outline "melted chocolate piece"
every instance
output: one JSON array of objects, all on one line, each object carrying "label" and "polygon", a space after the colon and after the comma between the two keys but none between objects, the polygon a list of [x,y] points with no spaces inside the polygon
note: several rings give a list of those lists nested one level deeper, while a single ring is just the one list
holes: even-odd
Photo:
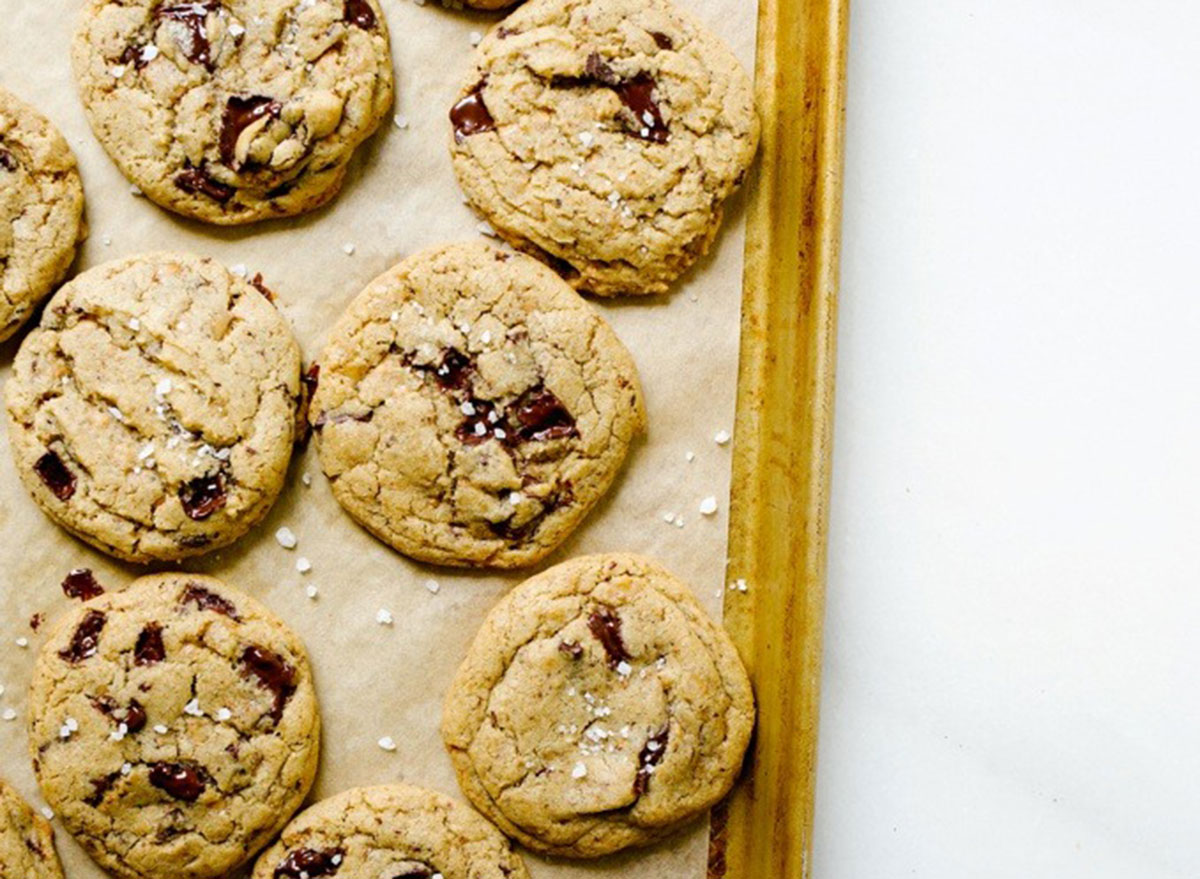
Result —
[{"label": "melted chocolate piece", "polygon": [[225,505],[227,499],[224,478],[220,472],[213,475],[194,478],[180,488],[178,494],[186,514],[193,520],[204,520]]},{"label": "melted chocolate piece", "polygon": [[495,123],[483,99],[482,92],[486,81],[480,81],[471,92],[457,102],[452,108],[449,115],[454,129],[456,141],[461,142],[464,138],[477,134],[495,130]]},{"label": "melted chocolate piece", "polygon": [[92,571],[86,568],[79,568],[71,571],[60,584],[65,595],[69,598],[77,598],[85,602],[100,595],[105,591],[95,578]]},{"label": "melted chocolate piece", "polygon": [[375,14],[369,3],[364,0],[346,0],[344,11],[344,20],[364,30],[373,30],[376,26],[377,22]]},{"label": "melted chocolate piece", "polygon": [[516,430],[517,434],[523,441],[544,441],[560,438],[578,436],[575,420],[557,397],[552,392],[540,386],[526,392],[510,406],[508,411],[511,419],[519,425]]},{"label": "melted chocolate piece", "polygon": [[162,627],[156,623],[150,623],[140,632],[134,648],[134,659],[135,665],[144,666],[155,664],[165,659],[165,650],[162,637]]},{"label": "melted chocolate piece", "polygon": [[120,776],[120,772],[114,772],[102,777],[90,780],[95,791],[84,799],[85,804],[94,808],[99,805]]},{"label": "melted chocolate piece", "polygon": [[230,200],[235,192],[234,188],[216,180],[207,174],[203,167],[197,168],[188,166],[173,179],[176,187],[191,194],[203,194],[222,204]]},{"label": "melted chocolate piece", "polygon": [[633,791],[635,796],[641,796],[648,788],[650,776],[653,772],[653,768],[659,764],[665,755],[669,732],[669,726],[664,726],[663,728],[651,736],[641,750],[638,757],[639,767],[634,782]]},{"label": "melted chocolate piece", "polygon": [[222,162],[228,166],[237,170],[239,166],[235,164],[235,156],[237,141],[245,129],[264,117],[278,118],[282,105],[277,101],[267,96],[254,96],[246,97],[232,96],[228,98],[222,118],[222,127],[219,137],[219,150]]},{"label": "melted chocolate piece", "polygon": [[314,363],[309,366],[308,370],[303,373],[301,379],[310,400],[314,397],[317,391],[319,382],[320,368],[319,363]]},{"label": "melted chocolate piece", "polygon": [[55,451],[47,451],[34,463],[34,468],[41,480],[59,500],[65,501],[74,494],[76,485],[76,477],[66,466]]},{"label": "melted chocolate piece", "polygon": [[304,848],[291,851],[274,871],[272,879],[315,879],[335,874],[341,865],[344,854],[344,849],[333,849],[317,850]]},{"label": "melted chocolate piece", "polygon": [[209,780],[208,773],[201,767],[186,763],[157,762],[150,766],[149,780],[152,785],[164,791],[175,799],[192,802],[198,799],[205,789]]},{"label": "melted chocolate piece", "polygon": [[183,47],[189,60],[205,67],[210,73],[215,69],[211,45],[208,38],[206,23],[208,14],[221,8],[221,4],[215,0],[207,0],[207,2],[192,2],[159,7],[154,14],[160,19],[169,19],[183,23],[189,31],[189,44]]},{"label": "melted chocolate piece", "polygon": [[43,614],[39,612],[40,613],[34,613],[30,618],[29,623],[30,627],[34,632],[38,631],[44,619]]},{"label": "melted chocolate piece", "polygon": [[211,535],[199,534],[185,535],[176,538],[176,542],[183,546],[198,548],[208,545],[212,539]]},{"label": "melted chocolate piece", "polygon": [[623,81],[613,88],[622,102],[634,117],[633,135],[647,141],[662,144],[669,140],[669,131],[664,121],[659,107],[654,98],[656,82],[649,74],[643,73],[631,79]]},{"label": "melted chocolate piece", "polygon": [[97,610],[91,610],[86,614],[77,627],[67,648],[58,652],[60,657],[70,663],[77,663],[92,656],[97,652],[99,638],[106,622],[106,614]]},{"label": "melted chocolate piece", "polygon": [[147,718],[145,709],[136,699],[130,700],[128,707],[122,711],[118,703],[110,697],[100,697],[92,700],[92,705],[99,711],[109,717],[115,722],[125,724],[127,733],[135,733],[140,731],[146,726]]},{"label": "melted chocolate piece", "polygon": [[490,402],[474,399],[469,402],[474,410],[473,414],[465,417],[456,430],[456,437],[466,445],[478,445],[494,437],[496,429],[504,432],[497,438],[506,443],[510,438],[507,425]]},{"label": "melted chocolate piece", "polygon": [[221,596],[214,593],[195,582],[189,582],[180,598],[180,604],[194,603],[199,610],[218,613],[240,622],[240,617],[233,603]]},{"label": "melted chocolate piece", "polygon": [[673,40],[665,33],[654,31],[649,32],[656,44],[661,49],[668,50],[673,49],[674,45]]},{"label": "melted chocolate piece", "polygon": [[614,668],[622,662],[631,659],[621,636],[621,621],[615,610],[611,607],[606,605],[600,605],[588,615],[588,623],[589,629],[594,637],[601,643],[608,657],[608,665]]},{"label": "melted chocolate piece", "polygon": [[586,77],[578,84],[585,84],[590,81],[594,81],[610,87],[615,87],[621,82],[620,78],[609,64],[597,53],[591,53],[585,61],[585,71]]},{"label": "melted chocolate piece", "polygon": [[18,163],[14,155],[6,149],[0,147],[0,166],[6,170],[14,173],[18,167]]},{"label": "melted chocolate piece", "polygon": [[570,641],[572,642],[562,641],[558,646],[559,651],[567,655],[573,660],[578,660],[582,658],[584,650],[581,644],[577,641]]},{"label": "melted chocolate piece", "polygon": [[279,655],[259,646],[250,646],[244,649],[241,659],[243,676],[257,678],[260,685],[274,694],[274,702],[271,717],[277,724],[280,720],[287,700],[295,690],[296,670]]}]

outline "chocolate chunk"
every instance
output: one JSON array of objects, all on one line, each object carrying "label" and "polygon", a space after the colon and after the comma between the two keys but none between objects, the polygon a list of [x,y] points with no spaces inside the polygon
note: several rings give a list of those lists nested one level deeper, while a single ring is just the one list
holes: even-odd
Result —
[{"label": "chocolate chunk", "polygon": [[94,808],[98,806],[120,777],[120,772],[114,772],[102,777],[90,780],[94,789],[93,793],[84,799],[85,804]]},{"label": "chocolate chunk", "polygon": [[364,30],[373,30],[376,26],[377,22],[375,14],[369,3],[364,0],[346,0],[344,11],[344,20]]},{"label": "chocolate chunk", "polygon": [[70,663],[77,663],[92,656],[97,652],[99,638],[106,622],[106,614],[97,610],[90,610],[76,628],[69,646],[58,653],[60,657]]},{"label": "chocolate chunk", "polygon": [[144,666],[155,664],[165,659],[165,650],[162,635],[162,627],[156,623],[150,623],[140,632],[134,648],[134,659],[135,665]]},{"label": "chocolate chunk", "polygon": [[191,802],[197,800],[206,788],[210,779],[207,772],[201,767],[188,763],[178,763],[158,762],[150,766],[149,780],[152,785],[164,791],[175,799]]},{"label": "chocolate chunk", "polygon": [[257,273],[250,279],[249,283],[259,291],[268,301],[273,303],[275,299],[274,293],[264,284],[262,273]]},{"label": "chocolate chunk", "polygon": [[296,670],[279,655],[259,646],[250,646],[244,649],[241,659],[243,676],[257,678],[259,684],[274,693],[274,704],[271,714],[272,719],[277,723],[281,718],[287,700],[295,690]]},{"label": "chocolate chunk", "polygon": [[665,755],[669,732],[669,726],[666,726],[651,736],[641,750],[638,759],[639,767],[635,777],[633,791],[635,796],[641,796],[648,789],[650,777],[655,768],[662,760]]},{"label": "chocolate chunk", "polygon": [[92,571],[86,568],[79,568],[71,571],[60,584],[65,595],[69,598],[77,598],[85,602],[100,595],[105,591],[95,578]]},{"label": "chocolate chunk", "polygon": [[234,188],[212,178],[202,167],[198,168],[189,165],[173,179],[176,187],[191,194],[203,194],[222,204],[230,200],[235,192]]},{"label": "chocolate chunk", "polygon": [[405,865],[400,873],[396,874],[392,879],[431,879],[438,872],[431,866],[423,864],[416,864],[411,866]]},{"label": "chocolate chunk", "polygon": [[34,613],[30,618],[29,623],[30,627],[34,632],[38,631],[44,619],[43,613]]},{"label": "chocolate chunk", "polygon": [[631,659],[621,636],[621,622],[620,618],[612,607],[605,605],[600,605],[588,615],[588,623],[589,629],[594,637],[601,643],[607,655],[609,667],[614,668],[622,662]]},{"label": "chocolate chunk", "polygon": [[466,416],[456,429],[456,436],[463,443],[469,445],[478,445],[494,437],[504,442],[508,442],[509,436],[507,425],[492,403],[476,399],[469,401],[472,413]]},{"label": "chocolate chunk", "polygon": [[581,659],[584,653],[584,649],[578,641],[570,641],[572,642],[562,641],[558,646],[559,651],[567,655],[573,660],[577,660]]},{"label": "chocolate chunk", "polygon": [[613,88],[621,101],[632,114],[634,121],[632,132],[638,138],[660,144],[666,143],[669,138],[669,131],[664,121],[659,107],[653,96],[657,83],[649,74],[643,73],[635,77],[621,82]]},{"label": "chocolate chunk", "polygon": [[6,149],[0,147],[0,166],[6,170],[14,173],[18,167],[18,163],[14,155]]},{"label": "chocolate chunk", "polygon": [[41,480],[59,500],[65,501],[74,494],[76,485],[76,477],[66,466],[55,451],[47,451],[34,463],[34,468]]},{"label": "chocolate chunk", "polygon": [[186,514],[193,520],[204,520],[226,504],[225,480],[221,473],[194,478],[179,488],[178,494]]},{"label": "chocolate chunk", "polygon": [[282,108],[281,104],[272,98],[264,96],[253,96],[247,97],[229,96],[222,118],[222,126],[219,138],[219,150],[222,162],[236,171],[240,166],[235,164],[237,141],[245,129],[264,117],[278,118]]},{"label": "chocolate chunk", "polygon": [[221,4],[215,0],[207,0],[207,2],[192,2],[159,7],[154,14],[160,19],[169,19],[183,23],[189,32],[189,40],[181,46],[189,60],[204,67],[211,73],[215,68],[206,25],[208,13],[219,11]]},{"label": "chocolate chunk", "polygon": [[316,394],[318,387],[320,371],[320,367],[318,363],[314,363],[309,366],[308,370],[304,372],[301,379],[306,390],[308,398],[311,400]]},{"label": "chocolate chunk", "polygon": [[615,87],[621,82],[620,78],[609,64],[597,53],[591,53],[586,60],[585,65],[586,79],[582,82],[594,81],[610,87]]},{"label": "chocolate chunk", "polygon": [[183,535],[176,538],[176,542],[182,546],[197,548],[208,545],[212,540],[211,535],[199,534]]},{"label": "chocolate chunk", "polygon": [[117,702],[110,697],[100,697],[92,700],[93,707],[119,724],[125,724],[127,733],[135,733],[140,731],[146,726],[147,718],[145,709],[136,699],[130,700],[129,704],[126,709],[122,710]]},{"label": "chocolate chunk", "polygon": [[453,348],[448,348],[444,353],[442,363],[436,368],[435,374],[438,383],[443,389],[462,390],[469,386],[474,367],[468,356]]},{"label": "chocolate chunk", "polygon": [[673,40],[665,33],[654,31],[649,32],[656,44],[661,49],[668,50],[673,49],[674,45]]},{"label": "chocolate chunk", "polygon": [[195,582],[189,582],[181,596],[180,604],[194,603],[199,610],[218,613],[240,622],[241,619],[233,603],[221,596],[214,593]]},{"label": "chocolate chunk", "polygon": [[317,850],[305,848],[291,851],[274,871],[272,879],[315,879],[335,874],[341,865],[344,854],[344,849],[333,849]]},{"label": "chocolate chunk", "polygon": [[483,99],[482,92],[486,81],[480,81],[471,92],[457,102],[450,111],[450,119],[453,125],[456,141],[461,142],[464,138],[477,134],[495,130],[495,123]]},{"label": "chocolate chunk", "polygon": [[575,420],[557,397],[541,385],[527,391],[509,407],[508,413],[511,420],[518,425],[516,432],[523,441],[544,441],[560,438],[578,436]]}]

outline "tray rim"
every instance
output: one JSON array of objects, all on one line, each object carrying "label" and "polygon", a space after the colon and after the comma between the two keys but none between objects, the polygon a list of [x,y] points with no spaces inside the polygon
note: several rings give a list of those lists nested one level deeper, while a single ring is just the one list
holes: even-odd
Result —
[{"label": "tray rim", "polygon": [[747,228],[729,532],[729,583],[744,578],[748,590],[726,588],[723,619],[750,672],[758,703],[758,722],[741,780],[729,797],[713,811],[707,875],[712,879],[768,876],[793,879],[810,876],[832,449],[849,0],[760,0],[755,81],[763,128],[759,162],[751,180]]}]

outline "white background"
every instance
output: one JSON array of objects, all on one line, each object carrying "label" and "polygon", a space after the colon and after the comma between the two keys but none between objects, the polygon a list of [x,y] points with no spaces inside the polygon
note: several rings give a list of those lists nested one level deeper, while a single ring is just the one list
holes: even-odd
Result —
[{"label": "white background", "polygon": [[835,472],[814,868],[818,879],[893,877],[1200,877],[1200,131],[1200,3],[1157,0],[853,0]]}]

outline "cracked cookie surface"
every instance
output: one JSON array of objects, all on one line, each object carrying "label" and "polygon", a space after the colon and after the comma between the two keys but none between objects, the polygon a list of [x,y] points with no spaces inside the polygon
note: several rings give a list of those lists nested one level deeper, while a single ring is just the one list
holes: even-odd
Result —
[{"label": "cracked cookie surface", "polygon": [[57,624],[39,655],[30,692],[30,748],[42,792],[67,829],[106,870],[129,879],[208,879],[225,875],[261,849],[303,801],[317,768],[320,723],[309,664],[301,641],[259,602],[213,578],[179,573],[143,577],[121,592],[107,593],[82,604]]},{"label": "cracked cookie surface", "polygon": [[555,274],[536,260],[478,242],[434,247],[406,259],[367,286],[336,325],[319,362],[318,384],[310,409],[322,467],[340,504],[365,527],[407,556],[439,564],[511,567],[533,564],[554,549],[572,531],[611,484],[646,417],[634,361],[605,321]]},{"label": "cracked cookie surface", "polygon": [[319,802],[302,812],[284,829],[278,841],[259,857],[251,879],[299,879],[303,876],[344,879],[524,879],[529,875],[521,859],[513,852],[507,839],[472,809],[440,793],[406,785],[354,788]]},{"label": "cracked cookie surface", "polygon": [[708,249],[719,227],[724,199],[738,186],[757,149],[758,128],[751,81],[731,51],[716,37],[666,0],[530,0],[493,29],[477,47],[474,65],[451,112],[453,168],[469,200],[510,243],[547,261],[576,288],[602,296],[661,293]]},{"label": "cracked cookie surface", "polygon": [[488,615],[452,685],[445,703],[442,732],[461,786],[470,801],[507,834],[537,852],[570,857],[593,857],[656,840],[712,806],[731,789],[753,726],[754,706],[748,677],[729,638],[703,611],[686,585],[649,560],[630,555],[608,554],[578,558],[553,567],[518,586]]},{"label": "cracked cookie surface", "polygon": [[43,313],[41,324],[24,339],[5,387],[10,434],[18,473],[35,500],[52,519],[101,550],[130,561],[175,560],[227,545],[263,518],[282,486],[293,446],[300,381],[300,353],[288,325],[263,292],[211,260],[183,254],[149,254],[104,264],[76,277],[55,295]]},{"label": "cracked cookie surface", "polygon": [[63,872],[56,853],[51,825],[18,796],[16,792],[0,780],[0,877],[15,879],[63,879]]},{"label": "cracked cookie surface", "polygon": [[392,104],[393,78],[387,28],[379,0],[88,0],[81,12],[73,46],[74,71],[92,129],[121,171],[158,205],[179,213],[215,224],[240,224],[312,210],[334,197],[342,185],[352,153],[376,129]]},{"label": "cracked cookie surface", "polygon": [[12,336],[32,314],[37,306],[66,274],[86,231],[82,216],[84,195],[74,156],[64,138],[45,117],[0,86],[0,342]]}]

